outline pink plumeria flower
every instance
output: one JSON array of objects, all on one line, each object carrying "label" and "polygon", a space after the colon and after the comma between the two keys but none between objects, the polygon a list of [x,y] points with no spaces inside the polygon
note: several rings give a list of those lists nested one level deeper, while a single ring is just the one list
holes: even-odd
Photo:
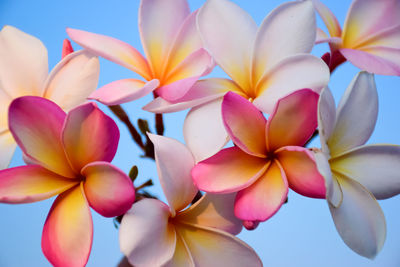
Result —
[{"label": "pink plumeria flower", "polygon": [[135,100],[144,96],[155,90],[156,94],[168,101],[177,102],[187,92],[200,77],[209,73],[214,68],[214,63],[210,55],[202,48],[202,44],[196,28],[196,12],[191,14],[186,0],[142,0],[139,9],[139,31],[146,58],[132,46],[119,40],[106,36],[73,29],[67,29],[70,38],[85,48],[96,54],[114,62],[135,72],[143,77],[145,81],[134,79],[125,79],[113,82],[104,86],[92,94],[90,98],[95,99],[107,105],[115,105]]},{"label": "pink plumeria flower", "polygon": [[349,10],[342,30],[335,15],[322,3],[318,0],[313,0],[316,9],[323,20],[328,30],[330,36],[318,28],[317,43],[329,42],[331,49],[331,68],[335,68],[337,64],[343,61],[335,62],[337,58],[343,57],[359,68],[372,73],[386,75],[395,75],[400,76],[400,2],[397,0],[354,0]]},{"label": "pink plumeria flower", "polygon": [[329,88],[324,89],[320,97],[319,110],[319,129],[322,151],[316,154],[316,160],[321,173],[325,177],[327,184],[327,198],[330,210],[337,230],[345,243],[357,253],[365,257],[374,258],[383,246],[386,236],[386,227],[384,215],[376,199],[387,199],[400,193],[400,146],[394,145],[364,145],[371,135],[374,129],[378,112],[378,98],[373,75],[366,72],[360,72],[353,80],[345,92],[336,111],[334,100]]},{"label": "pink plumeria flower", "polygon": [[122,251],[133,266],[193,266],[205,267],[210,266],[262,266],[261,261],[253,249],[233,235],[241,231],[241,223],[234,215],[232,211],[234,194],[226,195],[211,195],[207,194],[194,204],[186,208],[191,202],[198,191],[192,181],[190,172],[195,163],[194,159],[190,151],[182,144],[176,140],[161,136],[148,134],[155,147],[155,156],[160,182],[169,206],[156,199],[144,199],[134,204],[130,210],[123,217],[120,228],[120,246]]},{"label": "pink plumeria flower", "polygon": [[86,51],[77,51],[63,58],[54,68],[49,75],[48,70],[48,65],[47,50],[40,40],[17,29],[11,26],[5,26],[0,32],[0,151],[0,169],[6,168],[9,164],[16,148],[16,144],[8,127],[8,107],[12,100],[18,97],[28,95],[45,97],[55,102],[63,109],[67,111],[72,108],[86,101],[87,96],[96,89],[98,81],[99,71],[99,63],[97,57]]},{"label": "pink plumeria flower", "polygon": [[235,215],[242,220],[257,222],[267,220],[277,212],[285,201],[287,197],[289,187],[301,195],[316,198],[325,198],[325,187],[324,180],[317,170],[312,152],[302,147],[312,135],[317,126],[317,104],[319,95],[308,89],[303,89],[295,92],[279,100],[268,121],[254,105],[244,98],[234,93],[230,92],[225,95],[222,105],[222,115],[224,123],[230,137],[236,146],[224,149],[213,156],[197,164],[192,171],[193,180],[200,190],[211,193],[228,193],[237,192],[234,209]]},{"label": "pink plumeria flower", "polygon": [[252,100],[255,106],[264,112],[271,113],[276,102],[282,97],[298,89],[309,88],[318,92],[329,82],[329,70],[322,60],[309,54],[315,42],[316,30],[314,9],[310,1],[289,2],[281,5],[271,12],[258,27],[249,14],[232,2],[227,0],[208,0],[199,11],[197,18],[198,27],[205,47],[211,54],[217,63],[232,79],[213,78],[200,81],[188,91],[184,98],[180,99],[180,103],[175,104],[156,99],[143,109],[154,112],[162,112],[178,110],[189,105],[206,103],[191,110],[184,123],[184,135],[186,143],[195,156],[197,161],[204,159],[218,152],[227,142],[227,134],[223,126],[221,115],[221,104],[223,95],[228,91],[232,91],[248,99]]},{"label": "pink plumeria flower", "polygon": [[0,171],[0,203],[29,203],[38,201],[58,195],[50,211],[45,223],[42,236],[42,250],[49,261],[55,266],[84,266],[88,259],[92,245],[93,229],[90,207],[102,215],[108,217],[121,215],[130,208],[135,198],[135,193],[132,182],[121,170],[110,164],[116,152],[119,138],[119,131],[114,121],[106,115],[92,103],[83,104],[71,110],[68,115],[56,104],[44,98],[32,96],[25,96],[14,100],[10,105],[9,118],[9,128],[17,143],[21,148],[30,165],[7,169]]}]

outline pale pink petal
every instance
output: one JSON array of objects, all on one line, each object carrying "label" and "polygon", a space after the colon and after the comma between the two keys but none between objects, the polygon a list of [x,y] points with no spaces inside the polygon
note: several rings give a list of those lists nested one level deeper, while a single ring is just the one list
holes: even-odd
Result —
[{"label": "pale pink petal", "polygon": [[109,83],[95,91],[87,98],[96,100],[106,105],[116,105],[129,102],[140,98],[145,96],[155,90],[159,85],[159,80],[155,79],[151,80],[146,83],[140,80],[134,79],[124,79]]},{"label": "pale pink petal", "polygon": [[365,72],[361,72],[355,76],[345,92],[337,108],[336,123],[335,127],[329,139],[327,140],[331,155],[334,156],[353,148],[362,145],[368,140],[374,129],[378,112],[378,99],[376,87],[373,74]]},{"label": "pale pink petal", "polygon": [[32,158],[45,168],[63,176],[75,178],[75,174],[71,168],[65,154],[61,138],[63,125],[66,115],[64,111],[54,103],[44,98],[31,96],[26,96],[15,99],[11,104],[9,110],[9,127],[17,143],[25,154]]},{"label": "pale pink petal", "polygon": [[267,150],[266,145],[266,134],[265,130],[266,120],[262,113],[250,102],[246,99],[232,92],[228,92],[224,97],[222,104],[222,115],[225,128],[233,142],[242,150],[251,155],[262,157],[266,157]]},{"label": "pale pink petal", "polygon": [[284,171],[291,189],[300,194],[307,197],[318,198],[325,198],[326,196],[325,180],[318,170],[312,152],[305,148],[293,146],[286,146],[276,151],[276,156]]},{"label": "pale pink petal", "polygon": [[309,1],[295,1],[285,3],[277,7],[265,18],[258,30],[254,44],[252,74],[252,76],[254,86],[265,73],[270,71],[272,67],[288,56],[292,56],[299,53],[309,53],[313,47],[316,39],[316,25],[313,4]]},{"label": "pale pink petal", "polygon": [[13,98],[25,95],[32,95],[41,96],[43,92],[43,86],[48,74],[48,65],[47,50],[40,40],[13,27],[6,25],[0,32],[0,77],[2,90],[4,90],[7,94]]},{"label": "pale pink petal", "polygon": [[303,89],[294,92],[287,96],[279,100],[267,123],[266,128],[268,147],[271,152],[281,147],[294,145],[295,146],[303,146],[312,135],[317,127],[318,122],[317,115],[317,108],[319,96],[318,94],[309,89]]},{"label": "pale pink petal", "polygon": [[165,267],[175,267],[180,266],[191,267],[195,267],[195,264],[192,257],[188,247],[186,243],[183,239],[178,233],[176,236],[176,245],[174,254],[171,260],[162,266]]},{"label": "pale pink petal", "polygon": [[17,145],[10,131],[6,129],[2,130],[0,130],[0,148],[1,152],[0,157],[0,170],[4,169],[8,167],[10,163]]},{"label": "pale pink petal", "polygon": [[288,182],[284,172],[278,162],[276,161],[270,164],[268,169],[264,172],[262,176],[258,178],[256,182],[248,187],[238,192],[236,197],[234,213],[240,220],[259,221],[265,221],[274,215],[280,208],[287,198],[288,190]]},{"label": "pale pink petal", "polygon": [[168,55],[174,43],[174,41],[180,29],[186,18],[190,14],[190,10],[186,0],[174,0],[170,1],[160,0],[147,0],[141,2],[139,9],[139,30],[143,47],[153,73],[154,77],[161,77],[164,71],[164,67],[168,59]]},{"label": "pale pink petal", "polygon": [[317,28],[317,34],[315,44],[326,43],[324,42],[332,44],[339,45],[342,43],[342,39],[338,37],[330,37],[324,32],[319,28]]},{"label": "pale pink petal", "polygon": [[378,203],[370,192],[360,184],[353,180],[341,176],[339,183],[343,193],[343,200],[340,206],[336,208],[329,206],[336,228],[344,242],[354,251],[362,256],[373,259],[382,248],[386,237],[386,225],[384,215]]},{"label": "pale pink petal", "polygon": [[124,42],[114,38],[103,35],[97,34],[75,29],[67,28],[67,33],[72,40],[76,42],[84,48],[99,56],[125,67],[137,73],[146,79],[151,79],[152,75],[148,64],[145,58],[132,46]]},{"label": "pale pink petal", "polygon": [[312,0],[312,2],[316,10],[322,19],[325,25],[326,26],[331,37],[341,37],[342,31],[339,23],[336,17],[329,8],[320,1],[318,0]]},{"label": "pale pink petal", "polygon": [[225,146],[229,139],[228,135],[223,125],[221,110],[221,106],[222,98],[220,98],[193,108],[190,110],[185,119],[183,127],[183,132],[185,141],[188,147],[194,156],[196,161],[197,162],[213,155],[223,148]]},{"label": "pale pink petal", "polygon": [[130,209],[135,200],[135,191],[131,179],[122,171],[108,162],[101,162],[94,162],[87,165],[82,169],[81,174],[85,177],[84,188],[85,194],[90,206],[101,215],[107,217],[113,217],[122,215]]},{"label": "pale pink petal", "polygon": [[185,210],[177,215],[176,217],[178,221],[196,225],[205,226],[219,229],[235,235],[239,234],[242,229],[242,223],[234,214],[234,204],[236,193],[228,194],[212,194],[206,193],[202,198]]},{"label": "pale pink petal", "polygon": [[79,184],[79,180],[74,180],[60,176],[43,168],[43,167],[35,165],[31,165],[29,166],[15,167],[0,171],[0,202],[7,203],[29,203],[38,201],[49,198],[53,196],[61,193],[67,190],[73,186]]},{"label": "pale pink petal", "polygon": [[328,149],[327,141],[330,137],[334,129],[336,121],[336,108],[334,99],[332,94],[329,88],[325,87],[322,91],[319,99],[318,106],[318,131],[322,149],[325,153],[330,154],[329,147]]},{"label": "pale pink petal", "polygon": [[387,28],[379,32],[374,35],[369,37],[368,39],[358,46],[358,49],[361,49],[373,46],[379,46],[391,48],[399,48],[400,46],[400,24],[399,24]]},{"label": "pale pink petal", "polygon": [[194,184],[191,177],[191,170],[195,164],[194,158],[193,156],[187,147],[178,141],[164,136],[155,135],[148,133],[150,139],[154,145],[155,158],[160,182],[173,216],[175,215],[175,211],[180,211],[190,204],[198,190]]},{"label": "pale pink petal", "polygon": [[311,55],[299,54],[299,55],[288,57],[275,66],[271,72],[264,75],[257,86],[257,98],[253,101],[254,105],[264,112],[270,114],[273,110],[274,106],[279,99],[299,89],[308,88],[316,92],[319,92],[329,83],[330,73],[328,66],[321,59]]},{"label": "pale pink petal", "polygon": [[8,113],[9,105],[13,99],[3,90],[0,82],[0,132],[7,130],[8,130]]},{"label": "pale pink petal", "polygon": [[100,68],[98,58],[89,52],[81,50],[70,54],[62,59],[63,60],[57,64],[51,72],[46,82],[45,91],[43,97],[50,99],[59,105],[63,110],[67,111],[80,104],[85,102],[87,97],[97,88]]},{"label": "pale pink petal", "polygon": [[77,173],[79,173],[83,167],[89,163],[96,161],[104,161],[111,162],[118,148],[119,135],[119,131],[116,123],[99,109],[95,103],[88,103],[78,106],[69,112],[64,123],[62,137],[65,150],[70,163]]},{"label": "pale pink petal", "polygon": [[212,193],[227,193],[236,192],[251,185],[253,183],[265,172],[269,165],[269,160],[249,155],[237,147],[230,147],[222,150],[215,155],[198,163],[192,170],[192,176],[195,183],[200,190]]},{"label": "pale pink petal", "polygon": [[260,259],[252,248],[242,241],[234,236],[223,231],[207,227],[201,227],[197,225],[181,224],[176,227],[178,237],[179,235],[185,242],[192,256],[195,266],[220,266],[241,267],[246,266],[261,267],[262,263]]},{"label": "pale pink petal", "polygon": [[241,87],[246,90],[251,88],[251,68],[252,48],[257,29],[257,25],[248,13],[232,2],[227,0],[208,0],[200,10],[197,19],[199,30],[205,47],[211,54],[222,69]]},{"label": "pale pink petal", "polygon": [[170,260],[173,256],[176,244],[176,235],[174,226],[168,222],[170,214],[169,207],[159,200],[146,198],[134,204],[130,210],[124,215],[119,230],[119,234],[120,248],[122,252],[128,259],[131,264],[135,266],[160,266]]},{"label": "pale pink petal", "polygon": [[378,199],[384,199],[392,197],[400,193],[400,174],[397,167],[400,166],[400,146],[392,145],[368,145],[356,148],[341,156],[331,159],[331,168],[336,172],[338,172],[358,182],[364,186]]},{"label": "pale pink petal", "polygon": [[62,59],[69,55],[70,54],[74,52],[74,50],[69,39],[65,38],[67,39],[64,39],[62,49]]},{"label": "pale pink petal", "polygon": [[42,249],[44,254],[51,264],[55,266],[85,266],[88,260],[92,244],[93,234],[93,226],[90,209],[83,192],[82,184],[71,189],[57,197],[50,211],[45,223],[42,236]]}]

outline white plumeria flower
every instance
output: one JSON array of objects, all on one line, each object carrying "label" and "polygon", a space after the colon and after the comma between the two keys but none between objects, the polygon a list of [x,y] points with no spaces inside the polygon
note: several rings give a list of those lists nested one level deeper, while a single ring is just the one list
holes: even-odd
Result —
[{"label": "white plumeria flower", "polygon": [[386,225],[384,215],[376,199],[384,199],[389,198],[400,193],[400,146],[394,145],[364,145],[370,137],[375,127],[378,111],[378,98],[373,75],[366,72],[360,72],[353,80],[345,92],[336,111],[334,100],[329,88],[325,88],[321,94],[319,105],[319,129],[322,152],[316,152],[316,158],[319,170],[326,180],[328,205],[334,221],[336,228],[344,242],[357,253],[365,257],[373,259],[382,248],[386,237]]}]

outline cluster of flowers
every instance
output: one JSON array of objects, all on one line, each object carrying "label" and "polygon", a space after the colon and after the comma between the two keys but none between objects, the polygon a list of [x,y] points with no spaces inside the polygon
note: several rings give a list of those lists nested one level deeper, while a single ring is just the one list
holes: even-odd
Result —
[{"label": "cluster of flowers", "polygon": [[[142,0],[139,9],[139,30],[146,58],[128,44],[110,37],[74,29],[67,29],[68,36],[85,49],[74,53],[69,42],[64,43],[62,61],[48,74],[46,49],[39,40],[11,26],[5,26],[0,33],[0,168],[0,203],[30,203],[58,195],[45,222],[42,237],[42,251],[54,266],[85,266],[91,250],[93,231],[90,207],[105,217],[123,216],[119,232],[121,250],[133,266],[262,266],[261,262],[254,250],[236,237],[243,227],[254,229],[275,214],[286,200],[289,188],[306,197],[326,199],[338,232],[348,246],[363,257],[374,258],[382,247],[386,236],[385,218],[376,199],[385,199],[400,193],[400,147],[395,145],[365,145],[375,126],[378,110],[378,100],[373,74],[400,75],[400,0],[354,0],[349,10],[343,29],[328,8],[317,0],[288,2],[274,9],[258,27],[249,15],[238,6],[227,0],[209,0],[198,10],[191,13],[186,0]],[[87,98],[112,106],[135,100],[153,92],[156,98],[142,109],[155,113],[167,113],[191,108],[184,122],[185,145],[173,139],[148,133],[148,137],[152,142],[159,177],[168,205],[154,198],[137,198],[131,179],[111,163],[118,146],[119,134],[118,125]],[[331,72],[346,60],[363,70],[356,75],[336,108],[328,83]],[[140,74],[144,80],[126,79],[113,82],[96,90],[99,74],[98,55]],[[22,150],[26,166],[7,168],[17,144]],[[309,54],[315,43],[329,42],[330,50],[321,59]],[[218,78],[199,79],[211,72],[217,63],[232,79]],[[304,147],[318,128],[321,149]],[[320,14],[331,36],[316,28],[315,10]],[[192,203],[199,190],[206,192],[200,199]],[[224,148],[230,139],[235,144],[231,147]]]}]

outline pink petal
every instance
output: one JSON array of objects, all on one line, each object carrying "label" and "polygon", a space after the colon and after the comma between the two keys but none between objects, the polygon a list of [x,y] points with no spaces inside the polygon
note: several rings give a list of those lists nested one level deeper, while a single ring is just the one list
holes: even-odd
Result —
[{"label": "pink petal", "polygon": [[103,216],[108,217],[113,217],[122,215],[130,209],[135,200],[135,190],[132,182],[128,176],[121,170],[107,162],[98,162],[94,162],[87,165],[83,168],[81,174],[85,177],[84,188],[85,194],[91,207]]},{"label": "pink petal", "polygon": [[59,105],[63,110],[67,111],[76,106],[85,102],[87,97],[97,88],[100,68],[98,58],[89,52],[81,50],[70,54],[57,64],[51,72],[46,82],[45,91],[43,97],[50,99]]},{"label": "pink petal", "polygon": [[251,79],[250,75],[251,71],[252,48],[257,30],[257,26],[251,16],[238,6],[232,2],[227,0],[211,0],[206,2],[200,10],[197,18],[199,30],[205,47],[211,54],[220,67],[241,87],[246,90],[251,88]]},{"label": "pink petal", "polygon": [[93,99],[98,101],[106,105],[116,105],[129,102],[140,98],[145,96],[155,90],[159,86],[159,82],[156,78],[146,83],[140,80],[134,79],[124,79],[122,80],[115,81],[108,84],[93,92],[89,97],[89,99]]},{"label": "pink petal", "polygon": [[342,31],[339,23],[336,17],[329,8],[320,1],[318,0],[312,0],[312,2],[316,10],[321,17],[324,23],[327,28],[330,35],[330,36],[335,37],[340,37],[342,33]]},{"label": "pink petal", "polygon": [[284,171],[291,189],[300,194],[307,197],[318,198],[325,198],[326,194],[325,181],[318,170],[312,152],[305,148],[293,146],[287,146],[276,151],[277,158]]},{"label": "pink petal", "polygon": [[7,169],[0,171],[0,202],[7,203],[30,203],[46,199],[63,192],[75,185],[79,184],[79,180],[74,180],[60,176],[43,168],[43,167],[35,165],[30,165],[28,166],[16,167]]},{"label": "pink petal", "polygon": [[309,89],[301,89],[279,100],[275,107],[274,111],[271,115],[266,127],[268,147],[271,152],[281,147],[294,145],[303,146],[312,135],[317,127],[318,122],[317,119],[317,108],[319,95]]},{"label": "pink petal", "polygon": [[7,168],[9,165],[13,156],[15,149],[17,145],[10,131],[8,130],[0,130],[0,148],[1,152],[0,157],[0,170]]},{"label": "pink petal", "polygon": [[73,52],[74,52],[73,48],[70,41],[66,37],[66,40],[65,38],[63,42],[62,53],[62,59],[65,58],[65,57]]},{"label": "pink petal", "polygon": [[72,40],[76,42],[84,48],[99,56],[116,63],[133,71],[137,73],[146,79],[151,79],[152,75],[148,64],[145,58],[135,48],[128,44],[124,42],[114,38],[103,35],[97,34],[75,29],[67,28],[67,33]]},{"label": "pink petal", "polygon": [[69,112],[65,121],[62,135],[64,147],[69,160],[69,161],[77,173],[79,173],[83,167],[89,163],[96,161],[104,161],[111,162],[117,150],[119,138],[119,131],[117,125],[110,117],[106,115],[99,109],[95,103],[88,103],[77,107]]},{"label": "pink petal", "polygon": [[171,209],[172,216],[175,216],[175,211],[179,211],[185,208],[189,205],[195,196],[198,190],[194,184],[191,177],[191,170],[195,164],[193,156],[186,146],[176,140],[162,136],[150,134],[147,134],[154,145],[155,158],[160,182],[164,193]]},{"label": "pink petal", "polygon": [[57,266],[83,266],[87,263],[91,248],[93,236],[93,225],[89,206],[84,195],[82,184],[81,184],[60,195],[55,201],[50,211],[45,223],[42,236],[42,248],[43,252],[52,265]]},{"label": "pink petal", "polygon": [[146,198],[135,203],[129,211],[124,215],[120,226],[119,233],[120,248],[123,253],[128,259],[131,264],[135,266],[161,266],[172,258],[174,253],[176,242],[176,233],[173,225],[168,222],[170,215],[168,206],[159,200]]},{"label": "pink petal", "polygon": [[166,62],[174,41],[180,29],[186,18],[190,14],[190,10],[186,0],[175,0],[171,1],[157,0],[149,0],[147,1],[141,1],[139,9],[139,29],[143,47],[153,73],[155,77],[160,77],[163,73]]},{"label": "pink petal", "polygon": [[266,120],[260,111],[251,103],[246,99],[232,92],[228,92],[224,97],[222,104],[222,114],[224,125],[232,141],[240,148],[248,154],[260,157],[265,157],[266,153],[265,130]]},{"label": "pink petal", "polygon": [[261,158],[249,155],[237,147],[230,147],[222,150],[215,155],[198,163],[192,170],[192,176],[195,183],[200,190],[212,193],[229,193],[238,191],[249,186],[259,178],[265,172],[269,165],[269,161]]},{"label": "pink petal", "polygon": [[394,26],[392,26],[385,29],[368,38],[358,49],[362,49],[375,46],[381,46],[389,48],[399,48],[400,46],[400,24]]},{"label": "pink petal", "polygon": [[287,198],[288,190],[288,183],[284,172],[278,162],[274,161],[264,173],[254,184],[238,192],[235,203],[235,214],[240,220],[259,221],[265,221],[274,215],[280,208]]},{"label": "pink petal", "polygon": [[15,99],[11,104],[9,110],[9,127],[16,141],[24,153],[35,160],[39,164],[47,169],[63,176],[74,178],[75,174],[71,168],[65,154],[61,138],[63,125],[66,114],[54,103],[44,98],[31,96],[26,96]]},{"label": "pink petal", "polygon": [[309,53],[314,45],[316,37],[316,25],[313,4],[309,1],[297,1],[282,4],[273,10],[263,21],[257,33],[256,38],[254,43],[252,77],[255,85],[263,75],[265,73],[271,70],[271,68],[285,58],[300,53]]}]

